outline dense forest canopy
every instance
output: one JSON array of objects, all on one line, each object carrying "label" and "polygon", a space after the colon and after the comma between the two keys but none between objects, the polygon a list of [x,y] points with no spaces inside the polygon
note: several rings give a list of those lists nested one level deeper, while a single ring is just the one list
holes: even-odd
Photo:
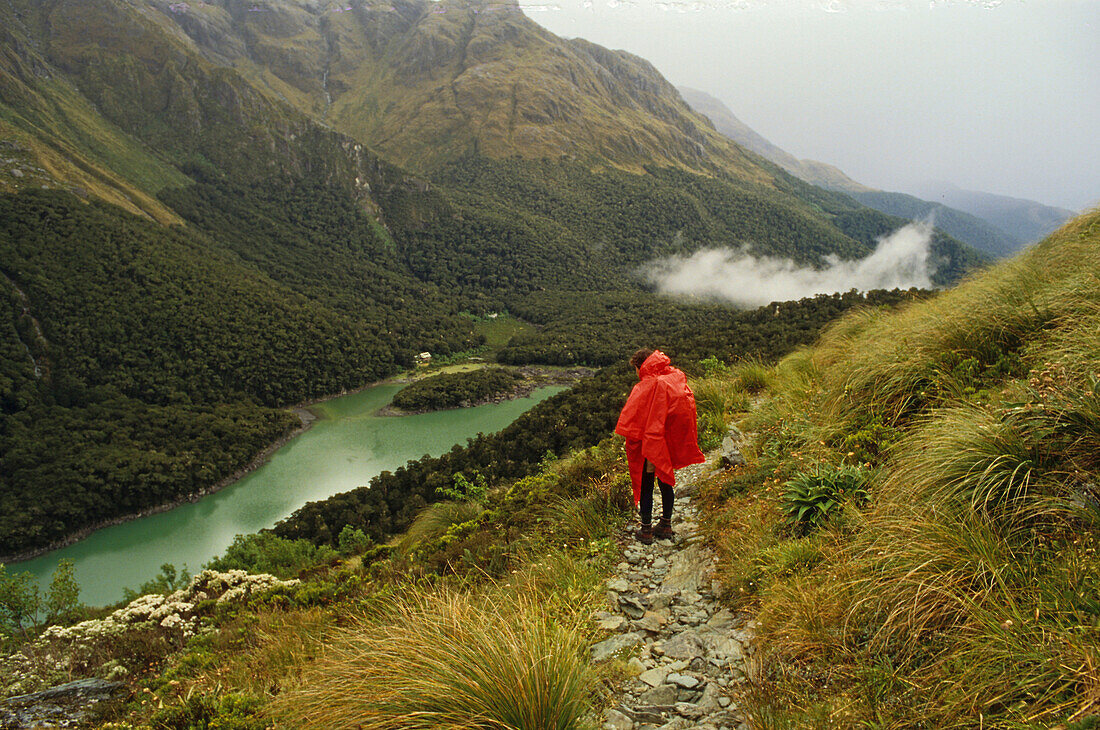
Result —
[{"label": "dense forest canopy", "polygon": [[494,367],[475,370],[470,372],[444,373],[413,382],[395,394],[392,404],[403,411],[428,411],[467,406],[483,402],[491,398],[511,393],[522,376],[518,371]]}]

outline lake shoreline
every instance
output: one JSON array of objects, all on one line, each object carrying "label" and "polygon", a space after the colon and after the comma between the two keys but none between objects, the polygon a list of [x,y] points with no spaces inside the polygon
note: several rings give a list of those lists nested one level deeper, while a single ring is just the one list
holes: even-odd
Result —
[{"label": "lake shoreline", "polygon": [[99,530],[169,511],[188,503],[193,503],[230,486],[268,462],[273,454],[295,438],[308,431],[321,416],[311,410],[311,406],[348,394],[343,393],[297,405],[291,408],[298,417],[301,425],[269,444],[249,462],[214,484],[194,492],[182,495],[167,502],[145,508],[140,511],[114,517],[85,527],[47,546],[0,557],[0,564],[13,565],[38,558],[49,553],[72,545],[85,539]]},{"label": "lake shoreline", "polygon": [[[0,563],[9,566],[39,558],[51,552],[76,544],[100,530],[169,511],[189,503],[193,503],[230,486],[267,463],[274,453],[291,441],[309,430],[316,421],[325,417],[313,407],[335,399],[359,393],[370,388],[382,385],[405,384],[429,375],[430,371],[420,375],[414,370],[401,373],[348,390],[301,402],[289,408],[299,417],[300,425],[269,444],[246,464],[214,484],[191,493],[181,495],[167,502],[145,508],[141,510],[94,523],[48,545],[8,555],[0,555]],[[527,393],[514,398],[524,397],[538,388],[554,384],[545,381]],[[386,415],[416,415],[413,413],[394,413]],[[544,368],[538,368],[545,372],[554,372]],[[579,379],[575,377],[569,384]]]}]

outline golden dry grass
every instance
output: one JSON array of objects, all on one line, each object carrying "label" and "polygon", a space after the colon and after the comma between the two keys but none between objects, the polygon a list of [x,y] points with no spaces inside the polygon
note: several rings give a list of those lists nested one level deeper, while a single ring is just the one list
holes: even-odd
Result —
[{"label": "golden dry grass", "polygon": [[586,711],[593,678],[586,661],[587,642],[578,628],[561,623],[541,607],[537,594],[495,592],[479,596],[446,590],[393,598],[370,615],[351,622],[330,637],[325,655],[304,672],[301,682],[274,702],[275,713],[295,726],[305,728],[387,730],[426,728],[502,729],[575,728]]}]

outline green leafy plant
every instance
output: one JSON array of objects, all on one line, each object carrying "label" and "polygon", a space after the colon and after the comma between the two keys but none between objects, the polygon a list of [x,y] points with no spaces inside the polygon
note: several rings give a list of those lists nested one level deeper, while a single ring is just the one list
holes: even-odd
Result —
[{"label": "green leafy plant", "polygon": [[781,496],[781,508],[789,525],[806,532],[815,529],[836,515],[845,501],[863,502],[868,499],[867,485],[869,480],[869,473],[861,468],[845,465],[835,467],[819,465],[812,469],[798,474],[788,481]]},{"label": "green leafy plant", "polygon": [[730,370],[729,366],[712,354],[699,362],[700,367],[702,371],[703,376],[708,378],[728,374]]},{"label": "green leafy plant", "polygon": [[373,541],[359,528],[354,528],[350,525],[345,525],[339,534],[337,540],[338,552],[343,556],[356,555],[363,553],[373,545]]},{"label": "green leafy plant", "polygon": [[488,484],[484,475],[479,472],[475,471],[472,483],[461,471],[453,474],[453,487],[440,487],[436,489],[436,494],[442,498],[459,502],[464,501],[470,501],[478,503],[484,503],[488,490]]},{"label": "green leafy plant", "polygon": [[273,727],[273,723],[260,715],[260,701],[254,697],[238,694],[229,694],[219,697],[203,694],[196,694],[186,698],[181,704],[169,706],[159,710],[152,718],[152,726],[169,730],[205,730],[215,728],[226,730],[264,730]]}]

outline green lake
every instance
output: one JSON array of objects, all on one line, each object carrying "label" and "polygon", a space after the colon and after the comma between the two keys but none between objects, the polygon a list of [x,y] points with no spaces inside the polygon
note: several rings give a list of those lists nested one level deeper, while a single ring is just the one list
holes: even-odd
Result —
[{"label": "green lake", "polygon": [[438,455],[480,433],[498,432],[531,407],[565,388],[548,386],[527,397],[484,406],[399,417],[379,417],[372,414],[390,401],[400,385],[379,385],[316,405],[312,409],[322,417],[306,432],[279,449],[266,464],[221,491],[168,511],[99,530],[84,540],[35,559],[9,566],[9,572],[33,572],[44,591],[60,559],[71,559],[75,565],[75,576],[81,587],[80,600],[89,605],[104,605],[121,600],[124,586],[134,588],[155,576],[164,562],[196,572],[204,563],[224,550],[237,534],[251,533],[272,526],[304,504],[367,484],[372,477],[385,470],[392,470],[426,454]]}]

